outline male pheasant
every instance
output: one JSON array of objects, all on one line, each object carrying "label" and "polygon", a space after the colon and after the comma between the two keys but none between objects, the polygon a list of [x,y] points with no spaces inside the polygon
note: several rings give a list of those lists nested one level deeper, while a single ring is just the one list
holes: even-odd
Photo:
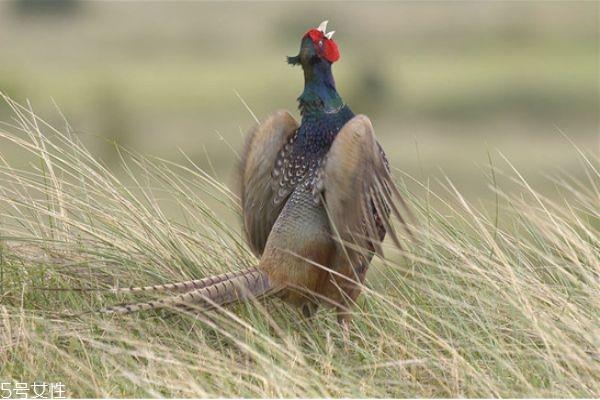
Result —
[{"label": "male pheasant", "polygon": [[317,29],[311,29],[303,36],[299,55],[288,58],[288,63],[303,67],[305,82],[304,90],[298,99],[302,118],[300,126],[288,112],[283,110],[274,113],[250,132],[247,138],[239,168],[239,187],[245,236],[252,250],[260,259],[257,266],[241,271],[193,281],[151,287],[125,289],[129,291],[179,291],[184,293],[148,302],[101,309],[106,313],[123,313],[165,307],[183,307],[192,304],[204,309],[223,305],[251,297],[274,295],[302,308],[305,315],[310,315],[320,303],[336,307],[340,321],[348,319],[348,306],[357,298],[373,253],[380,251],[380,243],[388,231],[397,240],[389,220],[393,213],[410,233],[395,204],[400,204],[408,211],[391,178],[386,156],[375,137],[370,120],[364,115],[355,116],[337,92],[331,66],[340,56],[337,44],[332,40],[333,32],[326,33],[326,20]]}]

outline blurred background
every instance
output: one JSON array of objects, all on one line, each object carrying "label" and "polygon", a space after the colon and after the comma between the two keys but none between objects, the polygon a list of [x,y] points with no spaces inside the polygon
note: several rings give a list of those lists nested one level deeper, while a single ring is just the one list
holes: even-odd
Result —
[{"label": "blurred background", "polygon": [[[180,148],[207,171],[231,185],[233,168],[246,131],[252,126],[254,120],[236,93],[244,100],[260,120],[278,108],[288,108],[297,116],[296,99],[303,87],[302,72],[285,64],[284,56],[297,54],[302,33],[328,18],[343,57],[333,66],[339,92],[355,112],[368,114],[394,166],[432,185],[446,174],[473,201],[490,199],[489,152],[498,168],[508,169],[498,152],[502,152],[533,185],[549,185],[544,177],[561,171],[578,175],[581,160],[562,132],[584,150],[599,154],[599,2],[461,2],[391,3],[367,2],[305,3],[83,2],[71,0],[39,1],[0,1],[0,90],[22,103],[29,99],[37,112],[60,129],[65,126],[53,103],[59,106],[77,134],[110,167],[118,168],[114,141],[140,152],[184,163]],[[7,121],[12,117],[3,103],[0,107],[0,120]]]}]

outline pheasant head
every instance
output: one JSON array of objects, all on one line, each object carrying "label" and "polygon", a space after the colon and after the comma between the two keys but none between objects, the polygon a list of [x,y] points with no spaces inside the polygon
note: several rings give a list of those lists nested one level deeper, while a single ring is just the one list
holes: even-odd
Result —
[{"label": "pheasant head", "polygon": [[302,38],[299,55],[287,58],[289,64],[294,65],[300,64],[304,67],[315,63],[321,61],[331,64],[335,62],[339,59],[340,55],[338,47],[336,43],[332,38],[335,31],[327,32],[326,31],[328,21],[323,21],[318,28],[314,28],[307,31]]},{"label": "pheasant head", "polygon": [[332,38],[335,31],[327,32],[326,28],[328,21],[324,21],[316,28],[310,29],[303,35],[299,55],[287,58],[289,65],[301,65],[304,73],[305,83],[304,90],[298,99],[301,112],[304,116],[310,110],[329,113],[340,110],[344,103],[337,92],[332,72],[332,64],[341,57],[336,43]]}]

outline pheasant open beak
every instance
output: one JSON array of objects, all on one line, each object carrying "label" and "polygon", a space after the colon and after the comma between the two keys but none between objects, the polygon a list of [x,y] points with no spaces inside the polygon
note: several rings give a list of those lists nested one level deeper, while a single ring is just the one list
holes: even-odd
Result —
[{"label": "pheasant open beak", "polygon": [[326,38],[331,40],[335,32],[336,31],[332,31],[328,33],[326,30],[328,22],[328,20],[326,20],[322,22],[317,29],[319,31],[323,33]]},{"label": "pheasant open beak", "polygon": [[326,20],[322,22],[317,29],[325,34],[326,34],[326,29],[328,22],[328,20]]}]

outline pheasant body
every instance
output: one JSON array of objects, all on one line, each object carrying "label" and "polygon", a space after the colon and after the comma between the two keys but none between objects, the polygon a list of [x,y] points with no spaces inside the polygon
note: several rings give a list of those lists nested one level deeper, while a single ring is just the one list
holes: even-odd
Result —
[{"label": "pheasant body", "polygon": [[300,184],[304,184],[310,188],[314,186],[316,175],[322,163],[338,132],[354,115],[347,105],[333,113],[326,113],[314,107],[307,112],[300,99],[300,109],[304,110],[300,127],[296,130],[288,142],[280,151],[273,169],[272,177],[275,185],[279,185],[277,197],[275,203],[281,202]]},{"label": "pheasant body", "polygon": [[324,23],[317,29],[309,30],[303,38],[299,55],[288,59],[288,63],[302,65],[305,82],[304,90],[298,99],[302,118],[300,126],[287,111],[279,111],[270,116],[249,133],[239,168],[241,201],[244,230],[249,246],[259,258],[258,265],[207,286],[200,282],[195,290],[154,303],[105,309],[105,312],[127,312],[164,306],[179,306],[186,302],[201,304],[203,308],[225,304],[251,296],[276,295],[304,310],[314,310],[319,303],[337,308],[341,320],[346,320],[348,307],[357,297],[374,252],[380,252],[380,242],[388,231],[398,241],[389,220],[393,213],[406,227],[393,199],[401,199],[390,176],[386,156],[375,138],[370,120],[364,115],[356,116],[342,100],[335,87],[331,66],[339,57],[337,46],[325,29]]}]

